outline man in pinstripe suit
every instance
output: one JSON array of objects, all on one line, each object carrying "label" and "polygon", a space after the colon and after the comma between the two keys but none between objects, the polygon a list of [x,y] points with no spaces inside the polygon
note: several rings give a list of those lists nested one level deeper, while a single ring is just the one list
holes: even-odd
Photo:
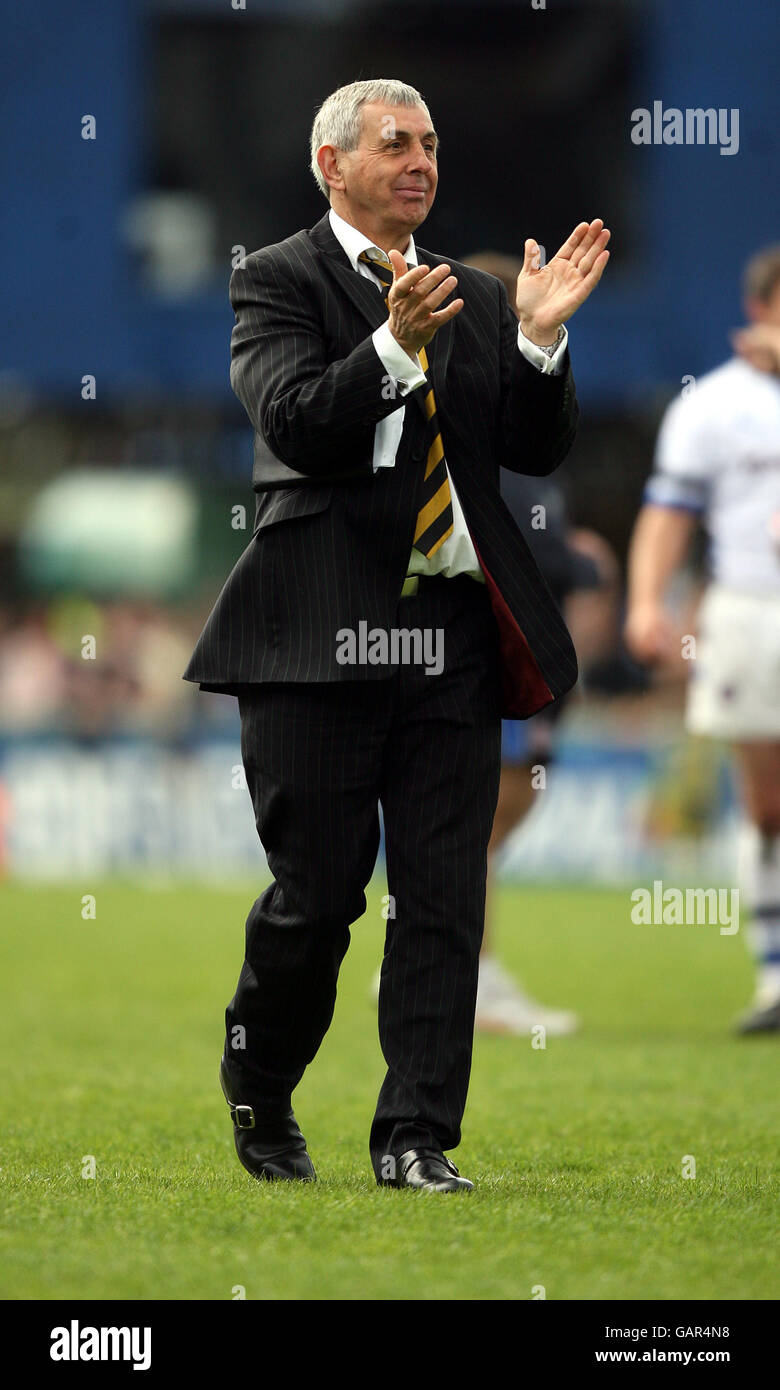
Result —
[{"label": "man in pinstripe suit", "polygon": [[[248,914],[245,963],[226,1015],[227,1038],[220,1072],[240,1160],[255,1177],[312,1180],[315,1173],[291,1107],[291,1095],[329,1026],[350,925],[362,915],[379,844],[378,805],[383,809],[390,905],[379,1002],[380,1040],[387,1065],[368,1144],[377,1182],[444,1192],[471,1189],[444,1152],[459,1144],[470,1069],[479,949],[483,929],[487,847],[498,789],[501,716],[528,717],[568,689],[576,680],[576,659],[562,619],[498,491],[499,468],[546,475],[564,459],[574,436],[577,411],[564,322],[595,287],[606,263],[608,233],[600,221],[580,224],[553,260],[540,269],[538,246],[529,239],[517,291],[518,325],[500,280],[421,250],[412,236],[431,208],[437,185],[437,137],[422,96],[402,82],[376,79],[341,88],[320,107],[311,134],[312,171],[331,208],[315,227],[248,256],[232,274],[232,383],[255,428],[255,534],[222,589],[184,675],[204,688],[238,695],[244,764],[260,837],[275,879]],[[433,632],[443,637],[443,660],[435,672],[418,658],[412,635]]]}]

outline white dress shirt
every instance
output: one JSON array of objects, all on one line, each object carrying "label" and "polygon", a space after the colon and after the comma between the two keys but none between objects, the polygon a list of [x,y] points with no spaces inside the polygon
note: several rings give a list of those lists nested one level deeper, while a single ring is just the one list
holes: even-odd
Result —
[{"label": "white dress shirt", "polygon": [[[464,573],[483,583],[484,579],[451,476],[447,470],[452,503],[453,532],[430,559],[412,548],[407,575],[428,575],[441,574],[451,578]],[[428,380],[417,358],[413,361],[391,334],[388,321],[374,331],[372,338],[377,354],[393,383],[399,397],[404,397]],[[359,253],[368,248],[380,250],[366,236],[331,209],[329,213],[330,226],[354,269],[377,286],[378,293],[382,291],[381,283],[368,267],[358,260]],[[394,467],[403,428],[405,405],[401,405],[378,423],[375,429],[373,466],[375,473],[380,467]],[[559,374],[568,339],[566,328],[553,354],[549,355],[525,337],[518,326],[518,348],[531,363],[545,374]],[[418,259],[412,235],[403,257],[409,267],[418,265]]]}]

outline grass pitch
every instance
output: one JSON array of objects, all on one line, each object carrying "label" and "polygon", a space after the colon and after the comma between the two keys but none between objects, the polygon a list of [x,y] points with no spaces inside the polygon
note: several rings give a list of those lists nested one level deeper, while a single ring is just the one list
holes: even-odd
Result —
[{"label": "grass pitch", "polygon": [[777,1073],[780,1038],[736,1039],[729,1031],[732,1016],[749,998],[752,975],[742,936],[726,937],[712,927],[634,927],[628,892],[502,887],[496,892],[499,954],[539,999],[581,1012],[583,1032],[535,1050],[527,1040],[478,1036],[459,1167],[479,1185],[469,1197],[437,1197],[376,1187],[368,1164],[367,1131],[384,1069],[367,989],[382,952],[381,883],[375,883],[343,967],[334,1025],[294,1100],[321,1181],[308,1187],[258,1185],[237,1165],[227,1110],[216,1080],[224,1006],[232,994],[242,957],[244,918],[261,885],[241,890],[94,884],[96,920],[81,920],[81,888],[3,888],[1,1045],[7,1079],[2,1100],[0,1296],[12,1299],[210,1299],[407,1299],[532,1299],[542,1285],[548,1299],[770,1299],[777,1296]]}]

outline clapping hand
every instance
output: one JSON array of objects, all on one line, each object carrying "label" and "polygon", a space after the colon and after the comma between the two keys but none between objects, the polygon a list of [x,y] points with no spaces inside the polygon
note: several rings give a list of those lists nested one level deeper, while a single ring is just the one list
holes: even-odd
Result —
[{"label": "clapping hand", "polygon": [[553,258],[545,266],[541,267],[539,245],[532,239],[526,239],[524,263],[517,282],[516,306],[521,328],[526,337],[540,345],[548,345],[554,342],[561,327],[588,297],[599,282],[611,254],[605,249],[611,234],[600,218],[590,222],[581,222]]}]

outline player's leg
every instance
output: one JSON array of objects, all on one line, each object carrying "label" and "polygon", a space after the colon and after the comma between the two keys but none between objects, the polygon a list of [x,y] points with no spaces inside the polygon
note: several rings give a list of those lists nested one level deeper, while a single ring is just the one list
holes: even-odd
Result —
[{"label": "player's leg", "polygon": [[737,744],[735,748],[746,820],[741,836],[740,851],[740,876],[746,901],[752,917],[750,932],[757,964],[757,987],[753,1004],[737,1025],[741,1032],[780,1031],[780,741],[757,741]]},{"label": "player's leg", "polygon": [[777,929],[780,880],[778,865],[778,835],[780,831],[780,703],[776,674],[780,668],[780,612],[776,598],[737,593],[719,586],[710,586],[702,603],[698,620],[697,653],[688,693],[686,724],[691,733],[728,741],[735,750],[746,824],[741,835],[741,875],[744,899],[754,913],[754,936],[759,952],[759,991],[753,1006],[737,1026],[746,1032],[778,1028]]},{"label": "player's leg", "polygon": [[[505,720],[502,729],[502,762],[498,801],[488,849],[489,860],[493,859],[512,833],[524,819],[534,803],[536,792],[532,761],[524,756],[518,761],[508,760],[506,738],[507,728],[521,728],[532,721],[513,721]],[[489,934],[486,921],[486,945]]]},{"label": "player's leg", "polygon": [[548,1008],[531,998],[516,979],[509,975],[502,966],[495,951],[494,922],[496,900],[495,861],[500,848],[529,812],[539,789],[546,786],[548,768],[553,759],[552,744],[554,722],[545,711],[528,721],[504,720],[502,727],[502,763],[498,802],[488,850],[488,874],[485,929],[479,967],[479,978],[475,1025],[478,1031],[519,1036],[530,1036],[534,1027],[542,1025],[551,1036],[564,1036],[578,1028],[577,1016],[569,1011]]}]

